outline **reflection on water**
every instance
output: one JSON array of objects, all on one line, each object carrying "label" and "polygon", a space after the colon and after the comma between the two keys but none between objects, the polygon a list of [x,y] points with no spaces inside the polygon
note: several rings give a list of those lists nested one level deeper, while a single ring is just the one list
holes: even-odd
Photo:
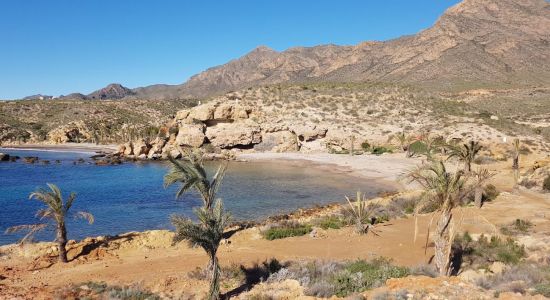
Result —
[{"label": "reflection on water", "polygon": [[[163,188],[163,177],[169,166],[165,163],[128,163],[118,166],[108,166],[100,167],[88,163],[80,164],[72,164],[77,158],[84,158],[88,160],[88,154],[11,150],[1,150],[0,152],[22,156],[35,156],[52,161],[61,159],[61,164],[27,164],[21,161],[14,163],[0,163],[0,203],[3,208],[0,212],[0,231],[3,232],[9,226],[34,223],[33,213],[40,207],[38,202],[28,200],[29,193],[47,183],[55,183],[67,194],[74,190],[78,196],[74,206],[75,210],[87,210],[94,214],[97,222],[91,226],[79,221],[69,220],[69,238],[76,239],[91,236],[122,233],[123,232],[170,228],[169,215],[176,213],[192,216],[192,208],[202,203],[193,192],[176,201],[174,194],[177,187]],[[367,180],[329,172],[315,168],[287,163],[247,163],[231,162],[219,194],[235,219],[260,219],[270,215],[290,212],[298,208],[343,201],[345,195],[353,195],[358,188],[372,195],[388,189]],[[18,236],[0,234],[0,244],[15,242]],[[38,239],[50,239],[50,236],[40,235]],[[215,169],[214,163],[208,163],[209,169]]]}]

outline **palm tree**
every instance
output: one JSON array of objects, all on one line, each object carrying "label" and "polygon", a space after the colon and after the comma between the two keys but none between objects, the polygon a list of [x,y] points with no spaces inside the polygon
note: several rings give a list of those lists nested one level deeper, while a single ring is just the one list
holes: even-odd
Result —
[{"label": "palm tree", "polygon": [[415,214],[418,214],[427,207],[435,207],[440,216],[437,222],[436,227],[434,240],[435,248],[435,263],[438,270],[441,275],[446,276],[450,275],[452,271],[451,264],[451,248],[455,232],[452,220],[453,216],[453,210],[461,204],[467,196],[471,194],[471,190],[467,183],[467,179],[462,171],[454,173],[448,172],[443,162],[439,161],[423,165],[412,171],[408,175],[409,179],[421,185],[424,190],[423,196],[421,200],[415,208]]},{"label": "palm tree", "polygon": [[495,175],[491,173],[486,169],[480,169],[471,173],[475,181],[474,196],[474,202],[476,207],[481,208],[482,206],[483,191],[485,186],[485,184],[490,178],[494,176]]},{"label": "palm tree", "polygon": [[519,169],[519,165],[520,147],[520,141],[517,137],[513,142],[513,165],[512,167],[514,170]]},{"label": "palm tree", "polygon": [[180,216],[172,216],[172,222],[176,229],[175,243],[186,239],[191,245],[202,247],[208,255],[210,260],[208,268],[211,277],[209,294],[208,299],[219,299],[220,269],[216,255],[221,241],[223,237],[224,230],[229,221],[230,217],[224,210],[223,204],[221,200],[215,200],[216,194],[221,185],[227,168],[227,164],[221,164],[211,181],[207,178],[207,173],[204,167],[201,154],[197,151],[186,151],[187,161],[179,161],[169,156],[172,167],[166,175],[164,179],[166,187],[177,182],[182,183],[176,194],[177,199],[187,191],[193,188],[198,192],[203,201],[203,206],[195,211],[199,222],[196,224],[190,219]]},{"label": "palm tree", "polygon": [[199,222],[195,223],[190,219],[180,216],[172,216],[172,222],[176,229],[176,234],[173,241],[177,242],[185,240],[193,247],[199,246],[206,252],[209,258],[210,287],[207,299],[220,299],[220,267],[218,262],[217,253],[220,243],[223,238],[224,229],[228,224],[230,219],[230,215],[224,211],[223,205],[222,201],[218,199],[211,210],[205,207],[194,210]]},{"label": "palm tree", "polygon": [[181,185],[176,193],[176,198],[180,197],[186,192],[193,188],[199,193],[205,207],[210,209],[214,201],[217,192],[222,182],[227,168],[226,164],[221,164],[210,182],[207,176],[207,173],[204,167],[202,156],[198,151],[185,151],[187,160],[183,161],[179,161],[170,156],[169,159],[172,164],[172,167],[164,177],[164,184],[165,188],[177,182],[181,183]]},{"label": "palm tree", "polygon": [[462,161],[464,162],[464,171],[468,173],[471,172],[471,164],[475,159],[475,158],[482,148],[479,142],[473,140],[468,143],[463,144],[462,147],[458,146],[452,146],[450,153],[448,158],[454,157],[458,157]]},{"label": "palm tree", "polygon": [[350,200],[347,196],[345,197],[349,205],[343,209],[345,218],[355,225],[356,232],[360,234],[368,234],[371,220],[374,216],[375,209],[378,208],[372,204],[369,205],[366,198],[366,194],[362,194],[359,190],[355,201]]},{"label": "palm tree", "polygon": [[[65,263],[68,261],[66,248],[67,240],[66,219],[76,197],[75,193],[70,194],[66,201],[63,201],[62,193],[56,185],[48,183],[49,191],[44,189],[39,189],[29,195],[29,199],[34,199],[44,203],[47,207],[37,211],[36,215],[41,221],[45,220],[48,222],[31,225],[24,225],[14,226],[7,229],[5,233],[12,233],[24,230],[30,231],[22,238],[21,242],[25,242],[33,237],[35,233],[49,227],[55,226],[56,230],[56,240],[58,244],[59,261]],[[79,211],[73,214],[76,217],[86,219],[91,225],[94,221],[93,214],[83,211]]]},{"label": "palm tree", "polygon": [[403,151],[407,151],[408,155],[410,153],[409,148],[410,144],[413,139],[411,135],[407,135],[405,131],[402,131],[402,132],[394,134],[393,135],[389,137],[388,142],[395,140],[398,142],[399,146]]}]

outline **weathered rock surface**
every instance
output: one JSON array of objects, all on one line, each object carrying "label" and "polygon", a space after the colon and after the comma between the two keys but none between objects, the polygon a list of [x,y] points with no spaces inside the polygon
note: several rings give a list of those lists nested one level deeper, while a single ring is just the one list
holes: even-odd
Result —
[{"label": "weathered rock surface", "polygon": [[199,123],[188,124],[184,124],[180,125],[178,133],[175,140],[175,144],[182,146],[199,147],[203,145],[205,139],[205,135],[204,131],[205,129],[205,125],[199,122]]},{"label": "weathered rock surface", "polygon": [[207,128],[206,135],[212,145],[225,149],[234,147],[249,146],[260,143],[262,139],[260,127],[258,124],[251,122],[245,122],[241,123],[222,123],[212,127]]}]

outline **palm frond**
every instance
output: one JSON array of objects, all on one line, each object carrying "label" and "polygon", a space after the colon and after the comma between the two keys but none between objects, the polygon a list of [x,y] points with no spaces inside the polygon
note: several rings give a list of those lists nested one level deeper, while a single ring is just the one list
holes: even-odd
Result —
[{"label": "palm frond", "polygon": [[89,224],[93,224],[95,220],[94,216],[90,213],[85,211],[79,211],[75,213],[75,218],[78,218],[86,220]]},{"label": "palm frond", "polygon": [[31,239],[36,233],[47,228],[49,224],[45,223],[41,223],[43,224],[20,225],[10,227],[6,229],[5,234],[11,234],[16,233],[22,231],[29,231],[20,239],[19,243],[24,243]]}]

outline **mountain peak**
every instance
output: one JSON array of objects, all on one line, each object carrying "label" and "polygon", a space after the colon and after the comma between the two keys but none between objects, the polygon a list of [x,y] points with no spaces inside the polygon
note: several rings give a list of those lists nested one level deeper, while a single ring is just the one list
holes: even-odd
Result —
[{"label": "mountain peak", "polygon": [[119,99],[136,94],[132,90],[125,87],[118,83],[112,83],[107,86],[88,95],[87,98],[92,99],[97,99],[101,100],[110,99]]}]

